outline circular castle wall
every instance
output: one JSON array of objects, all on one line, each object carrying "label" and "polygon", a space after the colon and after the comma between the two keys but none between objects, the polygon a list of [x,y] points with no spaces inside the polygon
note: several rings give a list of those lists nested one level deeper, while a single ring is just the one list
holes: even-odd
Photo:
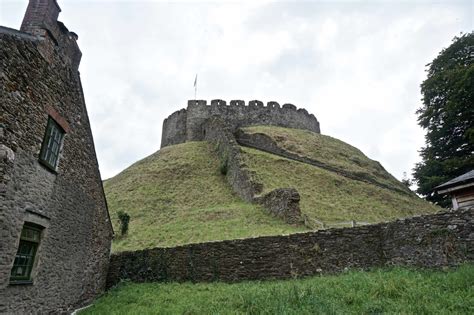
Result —
[{"label": "circular castle wall", "polygon": [[285,104],[281,106],[276,102],[268,102],[266,107],[262,101],[254,100],[247,103],[241,100],[232,100],[228,106],[224,100],[212,100],[209,106],[205,100],[189,100],[187,108],[178,111],[166,118],[163,124],[161,147],[182,143],[188,141],[200,141],[204,140],[204,136],[202,127],[205,121],[213,116],[218,116],[226,120],[234,130],[240,127],[256,125],[271,125],[292,128],[309,130],[320,134],[320,126],[318,121],[314,115],[308,113],[304,108],[297,109],[293,104]]}]

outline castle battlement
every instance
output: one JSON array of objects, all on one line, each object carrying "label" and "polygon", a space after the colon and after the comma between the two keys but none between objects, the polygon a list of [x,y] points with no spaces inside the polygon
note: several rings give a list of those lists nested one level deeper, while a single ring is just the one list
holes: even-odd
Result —
[{"label": "castle battlement", "polygon": [[247,103],[242,100],[231,100],[228,104],[225,100],[219,99],[214,99],[209,102],[205,100],[189,100],[186,108],[175,112],[165,119],[163,127],[161,147],[181,143],[188,141],[202,141],[204,137],[202,126],[206,120],[213,116],[218,116],[222,118],[234,129],[241,127],[256,125],[271,125],[292,128],[309,130],[320,134],[320,126],[318,121],[314,115],[309,113],[303,108],[298,109],[295,105],[286,103],[281,106],[278,102],[271,101],[266,103],[258,100],[252,100]]},{"label": "castle battlement", "polygon": [[285,103],[282,107],[278,102],[270,101],[265,104],[264,102],[258,100],[254,100],[250,101],[246,104],[244,100],[231,100],[228,105],[225,100],[218,99],[214,99],[209,103],[205,100],[188,100],[188,106],[227,106],[238,107],[261,108],[266,108],[271,109],[275,108],[278,109],[295,110],[303,112],[308,113],[304,108],[297,109],[295,105],[289,103]]}]

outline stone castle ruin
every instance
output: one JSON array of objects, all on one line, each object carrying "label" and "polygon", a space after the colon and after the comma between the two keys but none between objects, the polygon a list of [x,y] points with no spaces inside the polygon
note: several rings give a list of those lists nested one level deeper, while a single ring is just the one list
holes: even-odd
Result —
[{"label": "stone castle ruin", "polygon": [[261,196],[262,184],[255,181],[250,171],[244,168],[238,145],[240,138],[236,138],[238,128],[255,125],[270,125],[291,128],[308,130],[320,134],[320,124],[314,115],[309,113],[303,108],[298,109],[292,104],[285,104],[281,106],[276,102],[268,102],[265,107],[262,101],[254,100],[247,103],[241,100],[231,100],[228,106],[225,100],[217,99],[211,101],[209,106],[205,100],[189,100],[187,108],[177,111],[164,120],[163,125],[161,147],[192,141],[208,141],[216,144],[221,163],[226,165],[227,171],[226,178],[235,193],[248,202],[255,202],[262,205],[272,214],[291,224],[301,224],[303,220],[299,206],[300,194],[293,188],[283,187]]},{"label": "stone castle ruin", "polygon": [[[102,184],[78,68],[82,55],[77,44],[78,36],[57,20],[61,10],[56,0],[30,0],[20,31],[0,26],[0,176],[0,314],[66,313],[90,303],[108,287],[126,279],[137,281],[234,281],[258,279],[280,279],[341,271],[347,268],[365,268],[390,265],[409,265],[434,267],[451,266],[474,260],[474,211],[449,212],[360,227],[194,244],[163,249],[159,248],[109,255],[113,232]],[[315,161],[287,152],[270,139],[258,134],[246,134],[240,127],[256,125],[270,125],[308,130],[320,134],[320,125],[315,116],[290,104],[251,102],[213,100],[209,104],[201,100],[190,100],[186,108],[172,114],[163,123],[162,147],[190,141],[207,141],[213,143],[221,163],[226,166],[225,178],[234,191],[244,200],[261,204],[270,213],[292,224],[305,224],[299,208],[300,194],[292,187],[281,187],[263,195],[262,186],[244,164],[240,146],[249,146],[287,158],[321,167],[327,167]],[[337,169],[339,175],[409,194],[406,188],[388,187],[374,179]]]},{"label": "stone castle ruin", "polygon": [[262,101],[254,100],[247,103],[241,100],[232,100],[228,106],[225,100],[212,100],[209,105],[205,100],[189,100],[187,108],[176,112],[166,118],[163,124],[161,147],[182,143],[188,141],[201,141],[205,139],[205,135],[203,131],[203,125],[207,120],[213,116],[217,116],[226,121],[227,124],[233,131],[240,127],[256,125],[272,125],[290,128],[304,129],[320,133],[320,126],[318,121],[314,115],[309,113],[303,108],[297,109],[293,104],[284,104],[281,108],[278,102],[268,102],[266,107]]},{"label": "stone castle ruin", "polygon": [[[419,216],[395,221],[348,228],[326,229],[310,232],[191,244],[169,248],[156,248],[115,253],[111,257],[106,286],[111,287],[125,279],[134,282],[187,281],[197,282],[222,281],[229,282],[255,280],[284,279],[339,272],[353,268],[362,269],[377,267],[399,265],[435,268],[458,265],[464,262],[474,260],[474,210]],[[290,224],[300,225],[306,223],[300,209],[300,195],[296,189],[289,187],[282,187],[263,194],[262,185],[246,166],[241,153],[241,146],[248,147],[335,172],[345,177],[409,195],[414,193],[405,187],[392,187],[369,177],[363,177],[348,170],[331,168],[315,160],[287,151],[264,134],[246,132],[242,127],[257,125],[270,125],[308,130],[320,134],[320,126],[315,116],[290,104],[286,104],[281,107],[275,102],[269,102],[265,107],[261,101],[250,101],[247,106],[243,101],[231,101],[229,106],[222,100],[212,100],[209,105],[204,100],[189,100],[187,108],[174,113],[163,122],[162,147],[193,141],[206,141],[212,143],[221,164],[227,166],[225,177],[235,193],[246,201],[260,204],[268,212]]]}]

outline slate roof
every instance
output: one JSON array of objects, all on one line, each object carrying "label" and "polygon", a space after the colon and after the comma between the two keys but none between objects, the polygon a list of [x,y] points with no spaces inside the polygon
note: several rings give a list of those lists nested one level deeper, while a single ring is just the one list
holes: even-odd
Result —
[{"label": "slate roof", "polygon": [[439,189],[446,188],[451,186],[455,186],[457,184],[461,184],[467,182],[474,181],[474,170],[472,170],[468,172],[451,180],[436,187],[434,188]]}]

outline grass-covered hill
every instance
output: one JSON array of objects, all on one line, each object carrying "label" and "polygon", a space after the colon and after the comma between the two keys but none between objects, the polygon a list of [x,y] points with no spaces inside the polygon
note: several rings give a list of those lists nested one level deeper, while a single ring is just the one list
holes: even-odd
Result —
[{"label": "grass-covered hill", "polygon": [[304,228],[291,226],[276,218],[267,215],[260,206],[244,202],[234,194],[219,169],[220,164],[213,150],[213,146],[206,142],[189,142],[164,148],[131,166],[116,176],[104,182],[104,186],[111,216],[115,231],[119,231],[116,212],[126,211],[131,217],[128,235],[124,238],[117,238],[113,244],[113,251],[131,250],[160,246],[173,246],[181,244],[265,235],[285,234],[304,230]]},{"label": "grass-covered hill", "polygon": [[358,149],[342,141],[332,137],[315,133],[307,130],[285,128],[273,126],[257,126],[253,127],[242,128],[246,133],[253,134],[260,133],[268,136],[283,149],[290,152],[319,162],[336,171],[344,172],[363,179],[370,179],[375,183],[380,183],[382,187],[387,186],[395,190],[404,191],[408,191],[406,186],[396,179],[381,166],[379,162],[369,159]]},{"label": "grass-covered hill", "polygon": [[326,223],[329,225],[350,220],[373,223],[425,213],[435,212],[438,208],[418,197],[390,174],[377,162],[369,159],[358,149],[337,139],[308,131],[269,126],[244,128],[246,132],[255,132],[263,133],[269,136],[284,149],[315,160],[334,168],[357,174],[363,179],[372,178],[377,182],[397,189],[388,189],[369,183],[345,177],[331,171],[250,148],[243,148],[244,156],[248,167],[256,172],[257,180],[264,184],[263,194],[279,187],[292,187],[297,189],[301,196],[300,202],[303,213],[310,217]]},{"label": "grass-covered hill", "polygon": [[[310,230],[308,226],[293,226],[269,215],[258,205],[246,203],[233,193],[225,178],[220,171],[220,163],[212,145],[206,142],[190,142],[167,147],[134,164],[116,176],[104,182],[104,186],[115,230],[118,231],[117,211],[126,211],[131,217],[129,231],[127,237],[117,237],[113,244],[113,251],[132,250],[160,246],[170,246],[207,241],[293,233]],[[264,133],[286,150],[307,157],[334,168],[357,174],[364,178],[370,177],[376,181],[398,189],[389,189],[343,176],[336,172],[242,146],[243,157],[248,168],[254,171],[256,179],[263,184],[264,192],[283,187],[295,187],[301,195],[301,209],[310,224],[315,219],[331,226],[352,220],[367,222],[377,222],[419,214],[436,212],[437,208],[419,198],[408,190],[376,162],[369,159],[357,149],[337,139],[307,131],[274,127],[245,128],[246,132]]]}]

